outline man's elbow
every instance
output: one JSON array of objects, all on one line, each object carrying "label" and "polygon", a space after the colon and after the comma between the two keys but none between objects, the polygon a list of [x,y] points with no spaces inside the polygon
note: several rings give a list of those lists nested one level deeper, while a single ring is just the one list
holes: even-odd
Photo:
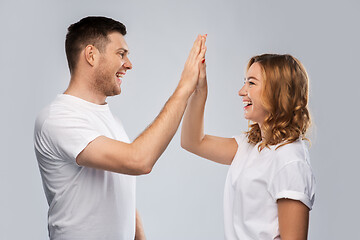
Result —
[{"label": "man's elbow", "polygon": [[146,175],[150,173],[151,173],[152,169],[152,166],[149,166],[145,164],[144,166],[140,166],[138,169],[138,175]]},{"label": "man's elbow", "polygon": [[[142,175],[146,175],[150,173],[151,173],[152,169],[152,167],[147,166],[143,166],[137,165],[132,167],[126,171],[126,174],[137,176]],[[123,173],[123,171],[122,171],[118,171],[116,172]]]},{"label": "man's elbow", "polygon": [[138,156],[137,158],[133,160],[133,165],[134,175],[145,175],[151,173],[153,166],[150,164],[149,163],[148,159],[145,157]]}]

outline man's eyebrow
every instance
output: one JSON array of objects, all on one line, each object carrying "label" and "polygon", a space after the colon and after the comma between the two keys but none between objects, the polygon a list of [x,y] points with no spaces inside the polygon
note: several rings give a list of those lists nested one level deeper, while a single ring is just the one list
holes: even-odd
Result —
[{"label": "man's eyebrow", "polygon": [[117,51],[123,51],[128,54],[131,54],[128,52],[130,51],[124,48],[118,48]]}]

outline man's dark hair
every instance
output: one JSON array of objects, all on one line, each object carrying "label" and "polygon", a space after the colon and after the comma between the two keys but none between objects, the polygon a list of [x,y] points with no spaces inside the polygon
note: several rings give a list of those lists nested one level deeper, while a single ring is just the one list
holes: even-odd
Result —
[{"label": "man's dark hair", "polygon": [[91,16],[81,19],[80,21],[69,26],[67,36],[66,34],[65,49],[69,68],[71,74],[75,69],[78,61],[79,55],[83,48],[90,44],[94,46],[101,52],[105,51],[105,47],[109,41],[108,34],[115,32],[118,32],[123,35],[126,35],[126,27],[121,23],[117,21],[110,18],[99,16]]}]

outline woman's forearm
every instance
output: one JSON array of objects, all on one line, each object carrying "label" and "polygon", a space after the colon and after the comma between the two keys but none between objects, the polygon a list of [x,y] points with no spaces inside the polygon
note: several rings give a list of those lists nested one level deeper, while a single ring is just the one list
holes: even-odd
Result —
[{"label": "woman's forearm", "polygon": [[203,87],[196,89],[188,101],[187,107],[185,112],[182,125],[181,138],[181,146],[185,149],[191,152],[196,152],[196,149],[200,144],[204,136],[204,113],[205,105],[207,97],[207,85],[203,86]]}]

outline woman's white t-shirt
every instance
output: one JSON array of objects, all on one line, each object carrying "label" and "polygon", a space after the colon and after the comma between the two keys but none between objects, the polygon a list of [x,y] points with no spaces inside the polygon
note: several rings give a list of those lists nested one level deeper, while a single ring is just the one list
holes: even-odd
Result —
[{"label": "woman's white t-shirt", "polygon": [[278,218],[277,199],[286,198],[300,201],[304,204],[311,210],[314,201],[315,191],[315,181],[310,164],[308,149],[304,142],[300,139],[292,143],[283,146],[275,150],[278,145],[265,148],[259,153],[258,145],[248,143],[246,135],[242,135],[235,137],[238,145],[238,149],[236,154],[229,169],[225,185],[224,196],[224,213],[225,237],[227,240],[244,239],[248,240],[253,239],[261,240],[280,239]]}]

